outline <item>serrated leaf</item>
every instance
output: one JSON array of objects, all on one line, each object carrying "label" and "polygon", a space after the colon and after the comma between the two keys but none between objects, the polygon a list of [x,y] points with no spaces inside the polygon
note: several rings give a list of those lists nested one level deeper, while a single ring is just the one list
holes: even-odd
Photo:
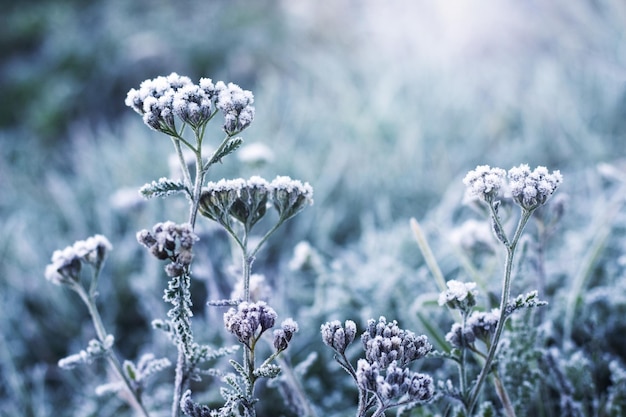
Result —
[{"label": "serrated leaf", "polygon": [[241,376],[246,377],[246,373],[244,367],[236,361],[231,359],[229,362],[233,367]]},{"label": "serrated leaf", "polygon": [[189,191],[187,188],[182,182],[173,180],[163,177],[157,181],[153,181],[141,187],[139,191],[142,196],[147,199],[155,197],[164,197],[181,192],[185,192],[189,195]]},{"label": "serrated leaf", "polygon": [[239,148],[243,142],[243,139],[240,137],[236,137],[232,138],[228,138],[223,146],[219,148],[211,158],[208,164],[210,165],[221,161],[221,159],[230,154]]}]

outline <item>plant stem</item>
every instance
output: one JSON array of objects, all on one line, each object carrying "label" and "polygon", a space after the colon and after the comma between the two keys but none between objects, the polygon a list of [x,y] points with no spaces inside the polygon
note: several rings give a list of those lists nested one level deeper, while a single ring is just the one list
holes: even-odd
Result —
[{"label": "plant stem", "polygon": [[[119,361],[113,352],[109,351],[106,356],[107,360],[117,377],[123,382],[128,395],[126,397],[128,403],[138,414],[144,417],[149,417],[149,414],[145,408],[140,398],[132,387],[131,383],[125,375]],[[99,341],[104,344],[107,333],[96,305],[94,297],[87,293],[84,287],[78,283],[70,287],[76,291],[87,307]]]},{"label": "plant stem", "polygon": [[[476,403],[483,384],[491,368],[507,318],[507,307],[510,294],[510,290],[512,279],[512,269],[515,252],[517,244],[525,226],[532,215],[532,211],[523,209],[513,238],[507,246],[506,244],[507,254],[505,264],[504,280],[503,282],[500,307],[500,315],[487,357],[473,390],[468,403],[468,412],[471,413]],[[499,223],[500,221],[494,208],[490,204],[492,211],[493,220]]]}]

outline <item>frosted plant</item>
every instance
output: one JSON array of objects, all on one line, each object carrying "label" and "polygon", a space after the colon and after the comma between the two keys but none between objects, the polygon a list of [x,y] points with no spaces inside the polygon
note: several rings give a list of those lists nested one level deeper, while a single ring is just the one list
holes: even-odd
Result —
[{"label": "frosted plant", "polygon": [[[97,337],[89,341],[87,348],[60,360],[58,365],[63,368],[70,369],[81,364],[90,364],[95,360],[101,358],[107,361],[117,379],[111,385],[115,391],[125,391],[127,395],[124,395],[130,406],[134,408],[139,415],[148,416],[148,413],[143,403],[142,392],[125,370],[117,356],[113,351],[114,337],[107,332],[101,317],[96,303],[97,295],[97,286],[100,273],[108,252],[112,250],[112,246],[108,239],[100,234],[82,241],[78,241],[62,250],[55,251],[52,256],[51,263],[45,269],[45,278],[55,284],[65,286],[77,293],[88,309]],[[92,267],[88,287],[84,285],[81,276],[84,264]],[[169,362],[162,362],[164,368],[169,366]]]},{"label": "frosted plant", "polygon": [[388,322],[385,317],[380,317],[378,321],[372,319],[368,321],[367,328],[360,336],[364,350],[364,358],[358,360],[356,369],[348,359],[345,352],[348,346],[354,341],[356,334],[356,324],[348,319],[343,326],[338,320],[325,323],[321,327],[322,341],[336,352],[335,359],[343,369],[351,375],[359,391],[359,401],[356,417],[365,417],[370,410],[374,409],[372,416],[384,416],[386,411],[397,406],[401,410],[406,410],[431,401],[434,397],[434,384],[432,378],[428,375],[411,371],[409,364],[424,357],[433,349],[425,336],[417,336],[413,333],[399,328],[396,321]]},{"label": "frosted plant", "polygon": [[[241,249],[243,264],[241,286],[243,290],[237,292],[237,299],[210,301],[214,305],[238,305],[238,309],[231,309],[224,317],[226,329],[235,335],[244,348],[244,358],[241,364],[231,360],[237,374],[225,375],[224,380],[231,387],[222,391],[226,402],[223,408],[207,412],[217,415],[254,415],[254,386],[259,377],[275,377],[279,370],[271,361],[286,348],[297,328],[297,323],[287,320],[274,334],[275,353],[258,367],[255,362],[256,342],[267,329],[273,327],[276,313],[262,301],[251,304],[250,285],[252,264],[256,254],[272,233],[285,221],[313,202],[311,186],[286,177],[278,177],[271,183],[257,175],[245,180],[241,178],[205,183],[205,177],[210,167],[239,148],[243,140],[234,136],[251,125],[255,114],[253,94],[234,84],[202,78],[196,86],[187,78],[174,74],[143,82],[138,90],[130,90],[125,103],[142,115],[146,124],[152,128],[169,136],[175,145],[182,173],[182,181],[162,178],[143,187],[140,192],[146,197],[167,196],[181,192],[186,194],[190,202],[189,222],[181,226],[170,222],[155,225],[152,232],[144,230],[136,238],[158,258],[171,261],[166,267],[167,276],[171,277],[164,299],[173,305],[168,314],[170,322],[156,321],[155,326],[169,332],[179,349],[172,416],[178,416],[181,406],[190,416],[205,408],[194,403],[187,389],[190,378],[199,376],[194,368],[208,357],[214,357],[209,348],[193,342],[190,284],[193,241],[197,239],[193,231],[198,213],[224,227]],[[203,143],[206,125],[220,111],[224,117],[222,127],[226,136],[210,155],[203,155]],[[278,212],[278,219],[252,249],[248,246],[253,227],[266,215],[269,207],[275,207]],[[193,140],[185,139],[182,134],[186,125],[193,131]],[[182,145],[193,154],[191,165]],[[195,176],[191,175],[190,170],[195,164]]]},{"label": "frosted plant", "polygon": [[[268,330],[274,327],[278,314],[262,300],[252,300],[250,292],[251,270],[255,256],[267,239],[286,221],[312,203],[313,190],[309,184],[281,176],[270,182],[258,176],[206,183],[206,177],[211,167],[239,148],[244,139],[236,136],[253,123],[255,112],[253,94],[235,84],[203,78],[196,84],[190,78],[172,73],[142,82],[139,88],[128,91],[125,103],[142,117],[145,124],[155,131],[165,134],[173,143],[180,175],[173,173],[172,178],[163,177],[141,187],[140,194],[147,199],[184,194],[189,202],[189,213],[186,223],[165,221],[137,233],[137,240],[156,258],[166,262],[165,273],[169,279],[163,299],[172,305],[165,319],[155,319],[152,326],[163,331],[177,348],[176,365],[171,408],[171,417],[179,417],[182,411],[189,415],[234,416],[254,416],[256,399],[254,395],[255,383],[261,378],[274,378],[281,370],[274,362],[288,347],[299,326],[293,319],[286,319],[273,331],[270,343],[274,350],[260,365],[257,344]],[[192,327],[191,269],[194,258],[194,245],[198,238],[194,231],[198,212],[224,227],[241,249],[243,262],[242,275],[235,298],[228,300],[213,300],[208,304],[233,306],[224,316],[224,326],[243,347],[243,359],[241,363],[231,360],[234,372],[201,369],[201,364],[235,352],[239,346],[218,349],[195,342]],[[126,360],[122,366],[113,353],[113,336],[106,333],[95,304],[97,278],[110,244],[103,236],[97,235],[54,254],[45,274],[46,278],[55,284],[66,285],[78,292],[87,305],[92,316],[98,337],[90,342],[86,349],[61,361],[61,366],[70,367],[106,356],[116,373],[117,380],[103,386],[100,391],[126,389],[129,403],[143,416],[149,415],[141,399],[145,378],[171,364],[168,360],[145,356],[136,364]],[[214,411],[191,400],[190,382],[208,374],[221,377],[228,387],[221,389],[226,405]],[[205,141],[206,126],[218,113],[223,116],[222,127],[225,135],[220,142],[207,145]],[[253,227],[273,208],[276,212],[275,222],[251,248],[249,243]],[[89,292],[80,284],[83,264],[91,265],[94,271]],[[263,294],[259,283],[256,297],[261,298]]]},{"label": "frosted plant", "polygon": [[[445,339],[454,349],[443,356],[455,360],[459,369],[459,387],[454,389],[451,382],[440,384],[441,391],[460,403],[465,415],[471,414],[475,408],[487,375],[493,374],[496,391],[501,401],[507,416],[512,417],[515,412],[494,363],[506,321],[516,310],[542,306],[547,304],[539,299],[537,291],[531,291],[510,300],[513,264],[516,250],[526,224],[536,209],[545,204],[561,183],[562,177],[559,171],[550,172],[543,166],[531,171],[528,165],[523,164],[509,170],[507,176],[504,170],[483,165],[468,173],[463,181],[467,188],[468,193],[488,206],[493,231],[497,239],[506,249],[505,267],[499,307],[488,312],[474,311],[476,304],[475,283],[464,284],[454,280],[448,282],[446,291],[442,292],[439,298],[439,304],[460,312],[461,320],[453,324]],[[513,200],[521,209],[517,226],[512,235],[507,233],[498,212],[501,202],[500,191],[505,188],[509,189]],[[475,380],[468,377],[468,363],[470,354],[479,359],[481,370]],[[476,343],[481,341],[484,350]]]}]

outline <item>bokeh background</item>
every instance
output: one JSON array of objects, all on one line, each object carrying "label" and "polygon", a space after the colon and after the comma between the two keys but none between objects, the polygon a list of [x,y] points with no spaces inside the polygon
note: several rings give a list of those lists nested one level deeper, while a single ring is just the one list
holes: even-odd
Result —
[{"label": "bokeh background", "polygon": [[[295,316],[301,324],[301,338],[291,355],[295,364],[311,359],[305,388],[321,415],[351,415],[344,394],[335,381],[342,376],[319,341],[318,328],[324,320],[349,318],[361,322],[385,314],[420,333],[425,331],[414,310],[415,300],[437,291],[408,227],[411,216],[421,221],[448,278],[464,278],[466,271],[449,245],[460,217],[463,175],[480,163],[508,168],[523,163],[561,170],[566,179],[561,191],[569,200],[563,228],[554,239],[544,290],[558,314],[569,290],[623,288],[623,250],[626,138],[626,5],[618,0],[494,1],[362,1],[262,0],[248,1],[81,0],[3,1],[0,16],[0,338],[0,416],[62,416],[123,415],[128,412],[116,397],[93,397],[93,390],[104,371],[97,367],[68,372],[57,369],[57,359],[82,349],[93,335],[86,312],[75,295],[44,280],[43,273],[53,251],[97,233],[105,234],[115,247],[102,278],[101,308],[110,332],[115,334],[121,356],[135,359],[148,349],[173,358],[173,348],[150,330],[150,320],[164,316],[166,308],[160,300],[165,281],[160,265],[146,257],[133,238],[136,231],[163,220],[184,221],[187,213],[183,199],[143,201],[137,197],[137,187],[170,173],[170,140],[143,125],[140,118],[123,104],[127,91],[146,79],[171,73],[234,82],[255,94],[256,120],[242,135],[247,144],[264,145],[272,154],[267,161],[251,161],[232,156],[210,174],[210,178],[287,175],[310,182],[315,190],[315,205],[290,222],[261,254],[255,266],[275,291],[273,302],[282,317]],[[219,331],[220,313],[204,306],[205,300],[227,294],[234,282],[228,268],[235,263],[226,237],[208,223],[196,282],[198,334],[211,343],[233,343]],[[612,341],[626,325],[618,316],[626,310],[626,302],[617,290],[601,309],[590,315],[590,329],[578,343],[597,336],[608,341],[595,349],[626,359],[621,339]],[[295,244],[307,240],[318,263],[303,272],[289,269]],[[153,404],[167,410],[168,385],[155,383]],[[485,289],[497,289],[497,272],[485,277]],[[607,376],[598,376],[598,391],[607,390]],[[579,275],[582,287],[571,288]],[[310,358],[311,345],[319,356]]]}]

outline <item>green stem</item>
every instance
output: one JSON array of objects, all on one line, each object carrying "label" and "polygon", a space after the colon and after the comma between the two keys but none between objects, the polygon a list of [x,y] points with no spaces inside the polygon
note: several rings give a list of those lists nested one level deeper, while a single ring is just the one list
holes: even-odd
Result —
[{"label": "green stem", "polygon": [[[502,334],[504,329],[507,316],[506,308],[508,304],[512,279],[512,269],[516,246],[525,226],[532,215],[532,211],[522,210],[522,212],[513,238],[507,246],[506,244],[507,254],[505,265],[504,280],[502,290],[500,308],[500,317],[485,361],[471,395],[468,404],[468,412],[471,413],[476,403],[483,384],[491,369],[499,343]],[[492,210],[492,214],[494,221],[499,222],[499,218],[490,204]]]}]

